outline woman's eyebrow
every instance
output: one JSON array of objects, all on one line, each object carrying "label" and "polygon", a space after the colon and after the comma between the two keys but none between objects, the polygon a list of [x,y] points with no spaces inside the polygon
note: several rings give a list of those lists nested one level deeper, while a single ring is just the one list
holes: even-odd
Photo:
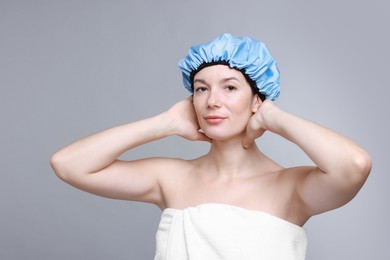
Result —
[{"label": "woman's eyebrow", "polygon": [[238,78],[234,77],[227,77],[229,78],[224,78],[220,81],[222,82],[226,82],[232,80],[234,80],[240,82],[240,80]]},{"label": "woman's eyebrow", "polygon": [[[226,77],[228,78],[224,78],[219,81],[222,83],[224,83],[230,81],[230,80],[234,80],[240,82],[240,80],[238,78],[234,77]],[[195,84],[197,82],[207,85],[207,81],[206,80],[197,78],[198,79],[194,79],[193,83]]]},{"label": "woman's eyebrow", "polygon": [[194,79],[193,83],[194,83],[198,82],[203,84],[207,84],[207,82],[205,80],[201,79]]}]

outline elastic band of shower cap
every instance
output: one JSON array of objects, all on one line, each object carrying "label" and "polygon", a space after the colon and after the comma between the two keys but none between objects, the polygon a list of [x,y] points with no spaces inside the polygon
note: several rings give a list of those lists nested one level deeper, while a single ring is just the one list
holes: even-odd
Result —
[{"label": "elastic band of shower cap", "polygon": [[184,86],[189,92],[193,93],[193,78],[195,74],[205,67],[218,64],[225,64],[244,73],[245,76],[254,82],[258,92],[267,98],[265,99],[276,100],[280,93],[280,74],[275,60],[270,54],[265,44],[249,37],[236,37],[230,34],[225,33],[210,42],[191,47],[188,53],[183,59],[179,61],[179,67],[182,73]]}]

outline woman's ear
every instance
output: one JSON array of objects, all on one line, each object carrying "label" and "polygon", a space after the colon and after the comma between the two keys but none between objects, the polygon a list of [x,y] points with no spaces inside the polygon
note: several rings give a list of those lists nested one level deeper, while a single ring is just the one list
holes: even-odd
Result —
[{"label": "woman's ear", "polygon": [[259,108],[262,103],[262,101],[259,96],[260,95],[255,94],[257,95],[254,95],[253,99],[252,112],[255,113],[257,112]]}]

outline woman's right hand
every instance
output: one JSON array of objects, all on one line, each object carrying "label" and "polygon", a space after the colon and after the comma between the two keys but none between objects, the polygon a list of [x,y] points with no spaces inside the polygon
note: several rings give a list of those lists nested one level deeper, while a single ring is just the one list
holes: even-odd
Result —
[{"label": "woman's right hand", "polygon": [[169,122],[170,122],[173,133],[191,141],[206,141],[211,142],[211,139],[203,133],[199,131],[200,127],[197,118],[193,105],[192,97],[185,98],[187,99],[182,100],[171,107],[166,113],[169,118]]}]

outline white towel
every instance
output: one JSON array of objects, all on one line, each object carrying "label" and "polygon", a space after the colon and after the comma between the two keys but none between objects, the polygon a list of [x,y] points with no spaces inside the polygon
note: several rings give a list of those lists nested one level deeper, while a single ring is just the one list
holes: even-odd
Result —
[{"label": "white towel", "polygon": [[235,206],[224,204],[209,203],[181,210],[169,208],[163,211],[156,237],[156,251],[155,260],[212,260],[216,259],[231,260],[303,260],[306,254],[307,238],[304,228],[282,219],[263,212],[245,209]]}]

